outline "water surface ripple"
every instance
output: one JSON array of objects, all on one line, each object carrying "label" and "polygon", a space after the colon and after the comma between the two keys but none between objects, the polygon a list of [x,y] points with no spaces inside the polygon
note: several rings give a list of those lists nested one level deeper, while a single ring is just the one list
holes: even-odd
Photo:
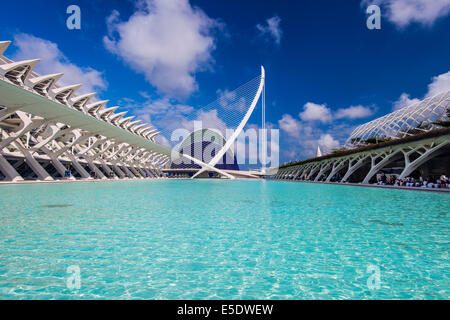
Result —
[{"label": "water surface ripple", "polygon": [[[313,299],[449,299],[450,288],[449,269],[449,194],[301,183],[248,181],[192,180],[170,180],[166,181],[134,181],[0,186],[1,198],[0,225],[0,299]],[[67,287],[69,265],[80,267],[81,288],[72,290]],[[370,267],[380,269],[379,287],[368,286]]]}]

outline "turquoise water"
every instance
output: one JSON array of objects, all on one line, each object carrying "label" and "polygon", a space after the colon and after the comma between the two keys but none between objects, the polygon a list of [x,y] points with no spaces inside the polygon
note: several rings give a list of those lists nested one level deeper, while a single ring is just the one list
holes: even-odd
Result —
[{"label": "turquoise water", "polygon": [[[0,299],[249,299],[413,299],[450,299],[449,236],[449,194],[301,183],[281,182],[199,180],[131,181],[0,186],[1,200],[0,225]],[[70,265],[80,269],[80,289],[66,285],[73,274],[67,270]]]}]

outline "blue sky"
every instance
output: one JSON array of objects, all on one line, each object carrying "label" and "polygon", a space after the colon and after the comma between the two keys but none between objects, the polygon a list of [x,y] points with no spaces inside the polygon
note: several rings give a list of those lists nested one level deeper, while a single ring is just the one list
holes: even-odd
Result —
[{"label": "blue sky", "polygon": [[[164,126],[173,120],[172,115],[194,110],[217,98],[218,92],[235,88],[257,75],[261,64],[265,66],[267,76],[266,80],[267,120],[274,128],[280,128],[280,162],[305,158],[313,156],[318,144],[326,151],[341,145],[355,126],[430,95],[450,88],[450,0],[286,1],[256,2],[252,1],[192,0],[144,0],[46,1],[28,0],[4,2],[0,14],[0,39],[14,41],[4,55],[14,59],[42,58],[36,70],[41,73],[65,72],[62,83],[70,84],[82,82],[84,92],[97,91],[99,99],[109,99],[108,107],[116,105],[157,126]],[[374,3],[381,7],[381,30],[369,30],[366,26],[366,7]],[[81,30],[68,30],[66,26],[66,8],[73,3],[81,7]]]}]

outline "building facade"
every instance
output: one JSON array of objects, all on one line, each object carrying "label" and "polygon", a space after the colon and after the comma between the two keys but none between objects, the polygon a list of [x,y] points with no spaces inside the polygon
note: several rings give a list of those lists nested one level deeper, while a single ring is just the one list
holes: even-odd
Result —
[{"label": "building facade", "polygon": [[393,176],[397,179],[404,179],[410,176],[417,178],[438,177],[443,174],[450,175],[450,90],[434,96],[396,111],[357,127],[349,137],[344,148],[333,153],[315,158],[291,163],[281,166],[273,178],[279,180],[294,180],[332,182],[347,182],[369,184],[377,181],[377,174],[388,174]]},{"label": "building facade", "polygon": [[76,94],[82,84],[75,84],[67,86],[61,86],[57,83],[62,74],[40,75],[33,71],[40,60],[13,61],[2,55],[11,42],[0,42],[0,180],[12,181],[29,180],[84,179],[95,178],[104,179],[139,178],[162,177],[161,169],[170,161],[171,150],[155,142],[158,131],[154,128],[119,111],[117,106],[107,107],[108,101],[95,99],[95,93]]}]

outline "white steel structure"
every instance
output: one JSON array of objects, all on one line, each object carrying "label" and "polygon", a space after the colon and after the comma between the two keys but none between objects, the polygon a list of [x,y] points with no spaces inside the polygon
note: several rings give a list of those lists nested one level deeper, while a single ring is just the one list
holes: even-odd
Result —
[{"label": "white steel structure", "polygon": [[[393,163],[399,163],[399,170],[398,179],[404,179],[417,169],[431,160],[443,154],[448,154],[450,145],[450,134],[445,135],[397,145],[377,148],[373,150],[357,152],[349,155],[332,157],[327,159],[319,159],[307,163],[280,168],[274,179],[279,180],[295,180],[331,182],[356,182],[367,184],[374,178],[376,174],[385,168],[389,168]],[[359,177],[351,177],[359,170],[360,172]]]},{"label": "white steel structure", "polygon": [[106,107],[107,101],[91,101],[96,93],[76,94],[81,84],[60,87],[57,83],[62,74],[40,75],[32,71],[40,60],[12,61],[2,55],[11,42],[0,42],[0,179],[14,181],[27,179],[52,180],[66,176],[68,171],[72,171],[72,178],[111,178],[160,177],[163,166],[170,160],[171,150],[156,143],[154,139],[158,133],[156,129],[143,123],[139,120],[133,121],[133,116],[125,117],[126,112],[115,112],[119,107]]},{"label": "white steel structure", "polygon": [[[394,168],[398,171],[397,178],[404,179],[420,168],[429,174],[433,174],[431,169],[435,168],[439,170],[439,174],[446,173],[450,151],[450,130],[440,127],[438,121],[448,121],[450,108],[450,91],[446,91],[357,127],[349,137],[346,146],[351,148],[342,154],[329,155],[323,156],[318,153],[317,158],[303,161],[280,168],[274,178],[282,180],[293,180],[333,182],[356,182],[366,184],[370,183],[381,170],[388,168]],[[440,158],[441,163],[425,168],[427,163]],[[383,142],[387,140],[394,140],[383,144],[366,146],[375,142]],[[415,135],[423,133],[423,135],[411,138],[397,141],[395,140]],[[374,139],[370,144],[367,139]],[[434,128],[440,130],[431,132]],[[362,145],[362,148],[355,148]]]},{"label": "white steel structure", "polygon": [[[337,155],[329,158],[313,160],[303,164],[294,165],[280,168],[274,178],[278,180],[294,180],[332,182],[355,182],[367,184],[372,180],[379,171],[390,166],[396,162],[400,171],[398,175],[398,179],[403,179],[428,162],[443,154],[449,154],[450,142],[450,133],[441,136],[429,138],[425,138],[417,141],[404,143],[396,145],[377,148],[372,150],[356,152],[348,155],[342,156]],[[359,171],[360,174],[356,178],[354,175]],[[444,168],[447,163],[442,163]]]},{"label": "white steel structure", "polygon": [[398,139],[413,135],[417,133],[430,131],[437,128],[433,123],[439,120],[444,120],[448,119],[447,113],[450,108],[450,91],[446,91],[413,104],[361,125],[354,130],[346,142],[346,147],[353,147],[365,144],[366,140],[371,138],[378,139]]},{"label": "white steel structure", "polygon": [[[255,108],[257,104],[262,92],[265,85],[265,71],[263,66],[261,66],[261,75],[256,78],[257,82],[257,87],[256,92],[254,96],[252,96],[253,92],[252,90],[246,89],[245,94],[250,95],[251,102],[243,118],[238,125],[231,136],[227,139],[225,144],[207,164],[202,166],[202,168],[191,178],[193,179],[200,175],[205,171],[212,168],[219,173],[231,179],[235,178],[225,172],[214,167],[222,158],[226,153],[233,145],[247,123]],[[245,98],[238,96],[240,101],[245,106]],[[265,102],[263,99],[263,108],[265,108]],[[264,109],[262,115],[264,116]],[[236,100],[236,94],[234,98]],[[265,120],[263,117],[263,123]]]}]

